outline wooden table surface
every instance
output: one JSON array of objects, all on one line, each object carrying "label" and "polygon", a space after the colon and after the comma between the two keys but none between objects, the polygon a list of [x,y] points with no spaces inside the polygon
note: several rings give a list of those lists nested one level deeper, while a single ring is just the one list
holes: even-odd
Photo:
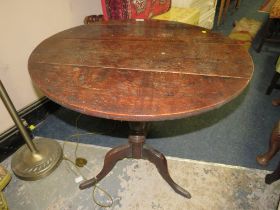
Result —
[{"label": "wooden table surface", "polygon": [[84,25],[63,31],[43,41],[32,53],[29,59],[29,70],[32,80],[46,96],[65,107],[90,115],[105,118],[128,121],[153,121],[180,118],[198,114],[219,107],[239,95],[247,85],[252,76],[253,68],[253,62],[248,52],[240,45],[226,37],[199,27],[172,22],[155,21],[104,22],[88,25]]}]

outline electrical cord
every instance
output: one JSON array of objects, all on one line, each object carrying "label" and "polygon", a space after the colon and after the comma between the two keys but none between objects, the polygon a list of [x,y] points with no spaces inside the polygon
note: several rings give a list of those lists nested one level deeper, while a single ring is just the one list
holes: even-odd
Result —
[{"label": "electrical cord", "polygon": [[[105,190],[97,185],[97,182],[95,182],[93,187],[92,196],[94,203],[101,207],[107,208],[112,206],[113,204],[113,199],[111,195]],[[71,163],[76,169],[78,171],[73,170],[73,168],[68,165],[70,170],[75,174],[78,176],[81,176],[84,180],[88,180],[81,172],[79,167],[75,164],[75,162],[71,160],[71,159],[64,155],[63,156],[63,159],[68,162],[66,163]],[[109,204],[104,204],[100,202],[96,199],[96,191],[97,189],[104,193],[108,198],[109,198],[110,202]],[[64,154],[64,146],[65,142],[63,142],[63,154]],[[89,170],[88,167],[87,169]]]},{"label": "electrical cord", "polygon": [[[78,157],[77,154],[78,148],[80,141],[80,136],[88,135],[92,135],[97,134],[92,132],[86,133],[78,133],[78,121],[80,120],[81,114],[79,114],[76,119],[75,124],[77,132],[77,133],[74,134],[70,136],[68,136],[68,138],[77,137],[76,139],[77,141],[74,153],[75,162],[69,158],[64,154],[64,150],[65,142],[63,142],[62,148],[63,154],[63,158],[67,163],[69,167],[70,170],[78,176],[80,176],[85,180],[89,180],[81,173],[80,169],[81,167],[85,167],[87,170],[92,171],[87,167],[85,165],[87,162],[88,161],[84,158]],[[101,207],[105,208],[112,207],[113,203],[113,199],[111,195],[105,190],[97,185],[97,182],[95,182],[93,186],[92,197],[94,203]],[[106,197],[110,200],[109,204],[104,204],[100,202],[96,199],[96,191],[97,189],[102,192],[103,192]],[[81,166],[77,164],[77,160],[79,159],[81,160],[85,160],[84,163],[86,163],[81,165]],[[70,163],[75,167],[77,171],[76,171],[71,167],[70,167],[69,163]]]}]

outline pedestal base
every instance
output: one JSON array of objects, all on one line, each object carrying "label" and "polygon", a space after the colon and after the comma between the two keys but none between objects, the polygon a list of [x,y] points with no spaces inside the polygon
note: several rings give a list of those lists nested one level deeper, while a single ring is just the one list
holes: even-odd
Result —
[{"label": "pedestal base", "polygon": [[80,186],[80,189],[84,189],[92,186],[104,178],[113,168],[118,161],[125,158],[146,159],[153,163],[157,168],[159,172],[166,182],[173,188],[175,192],[187,198],[191,198],[190,193],[175,183],[170,176],[168,170],[167,163],[166,159],[164,155],[158,151],[145,145],[145,140],[146,132],[147,128],[146,123],[141,123],[134,122],[129,124],[131,133],[128,140],[128,144],[119,146],[112,149],[106,154],[103,167],[99,174],[95,177],[82,183]]},{"label": "pedestal base", "polygon": [[39,152],[37,153],[32,153],[28,147],[24,145],[19,149],[15,153],[12,158],[11,167],[16,176],[24,180],[37,180],[42,178],[48,175],[56,169],[60,163],[63,157],[61,146],[57,142],[43,138],[39,138],[35,140],[34,139],[34,143]]}]

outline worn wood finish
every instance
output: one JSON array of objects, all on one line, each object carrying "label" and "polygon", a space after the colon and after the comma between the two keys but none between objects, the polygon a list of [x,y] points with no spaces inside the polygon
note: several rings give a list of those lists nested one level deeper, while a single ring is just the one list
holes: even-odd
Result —
[{"label": "worn wood finish", "polygon": [[275,155],[280,149],[280,121],[278,121],[278,122],[273,129],[271,135],[269,142],[269,146],[268,151],[263,154],[257,156],[257,161],[259,164],[264,166],[268,164],[269,162]]},{"label": "worn wood finish", "polygon": [[88,25],[79,26],[59,33],[43,41],[32,53],[29,60],[29,71],[33,81],[42,91],[49,98],[66,107],[89,115],[118,120],[133,121],[153,121],[180,118],[198,114],[219,107],[237,96],[247,85],[252,75],[253,65],[251,58],[247,51],[230,39],[202,28],[178,23],[152,20],[143,22],[132,21],[126,22],[99,22]]},{"label": "worn wood finish", "polygon": [[91,186],[98,182],[107,175],[118,161],[124,158],[146,159],[154,163],[162,176],[175,191],[187,198],[192,197],[189,193],[174,182],[169,174],[166,160],[163,154],[145,145],[145,138],[147,131],[147,121],[153,121],[180,118],[197,114],[216,108],[233,99],[246,87],[252,75],[253,66],[251,58],[245,49],[228,38],[201,28],[184,24],[161,21],[152,21],[140,22],[130,21],[128,22],[101,22],[77,27],[61,32],[42,42],[32,53],[29,60],[29,70],[33,81],[48,97],[66,107],[89,115],[118,120],[130,121],[130,135],[127,144],[112,149],[106,154],[103,168],[97,176],[81,184],[79,188],[83,189]]},{"label": "worn wood finish", "polygon": [[158,171],[166,182],[171,186],[174,191],[183,196],[187,198],[192,198],[189,192],[181,187],[173,181],[168,171],[167,161],[164,155],[158,151],[146,145],[145,144],[146,135],[147,127],[147,123],[143,122],[129,122],[130,131],[130,135],[128,140],[128,144],[119,146],[112,149],[107,153],[104,160],[104,164],[102,169],[97,176],[91,179],[87,180],[80,184],[80,189],[85,189],[92,186],[102,180],[113,168],[117,162],[117,161],[121,160],[125,158],[146,159],[153,163],[157,167]]}]

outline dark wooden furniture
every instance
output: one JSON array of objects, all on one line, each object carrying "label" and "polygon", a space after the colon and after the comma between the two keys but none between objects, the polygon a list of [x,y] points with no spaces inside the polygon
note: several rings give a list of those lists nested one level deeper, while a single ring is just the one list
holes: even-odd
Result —
[{"label": "dark wooden furniture", "polygon": [[260,52],[265,42],[280,43],[280,0],[266,0],[263,5],[262,5],[258,11],[264,13],[268,13],[269,15],[269,17],[267,21],[264,26],[264,31],[261,36],[261,40],[258,47],[256,51],[259,52]]},{"label": "dark wooden furniture", "polygon": [[[280,120],[273,128],[269,142],[269,146],[268,151],[263,154],[257,156],[257,161],[260,165],[265,166],[269,163],[269,162],[278,152],[280,148]],[[275,89],[280,89],[280,85],[277,83],[280,77],[280,59],[278,56],[275,69],[276,70],[269,86],[267,89],[266,93],[267,95],[271,94],[272,90]],[[280,179],[280,162],[279,160],[278,166],[275,171],[271,174],[266,175],[265,181],[268,185]],[[272,100],[272,105],[276,106],[280,105],[280,98]]]},{"label": "dark wooden furniture", "polygon": [[280,84],[279,86],[278,81],[280,77],[280,57],[278,57],[276,62],[275,63],[275,72],[270,84],[267,89],[266,92],[267,95],[270,95],[274,88],[275,89],[280,89]]},{"label": "dark wooden furniture", "polygon": [[84,19],[84,24],[90,24],[96,22],[103,21],[103,15],[89,15],[91,16],[86,16]]},{"label": "dark wooden furniture", "polygon": [[274,88],[275,89],[280,89],[280,85],[276,82],[278,81],[280,77],[280,73],[276,72],[275,72],[272,79],[270,84],[267,89],[266,92],[267,95],[270,95]]},{"label": "dark wooden furniture", "polygon": [[[219,12],[217,22],[217,26],[218,26],[225,20],[227,12],[229,8],[231,1],[232,0],[221,0],[220,3]],[[238,9],[240,6],[240,1],[242,0],[235,0],[235,9]]]},{"label": "dark wooden furniture", "polygon": [[265,0],[261,6],[260,7],[258,11],[258,12],[265,13],[269,14],[272,7],[276,1],[277,0]]},{"label": "dark wooden furniture", "polygon": [[[269,147],[268,151],[263,154],[257,156],[257,158],[256,158],[258,163],[263,166],[266,166],[269,162],[275,155],[280,149],[280,120],[275,126],[272,131],[271,136],[269,142]],[[265,182],[268,184],[270,184],[280,179],[280,161],[275,171],[271,174],[266,175]]]},{"label": "dark wooden furniture", "polygon": [[128,144],[117,147],[108,152],[105,158],[103,168],[97,176],[81,184],[79,188],[83,189],[91,186],[105,177],[118,161],[124,158],[144,158],[154,163],[162,176],[176,192],[188,198],[192,197],[189,193],[174,182],[168,173],[167,162],[163,154],[145,144],[145,139],[148,121],[169,120],[199,114],[217,108],[230,101],[241,93],[247,85],[252,75],[253,65],[251,57],[245,49],[232,40],[219,34],[211,32],[202,28],[173,22],[157,21],[148,21],[97,22],[93,24],[80,26],[59,33],[45,40],[34,50],[29,59],[29,71],[32,79],[45,95],[65,107],[89,115],[117,120],[129,121],[131,131],[128,140]]}]

